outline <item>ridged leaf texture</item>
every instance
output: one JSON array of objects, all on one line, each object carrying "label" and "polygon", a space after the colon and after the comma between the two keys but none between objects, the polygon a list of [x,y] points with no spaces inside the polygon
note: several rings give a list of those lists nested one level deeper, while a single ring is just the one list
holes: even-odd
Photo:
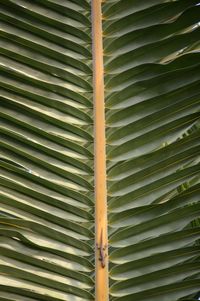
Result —
[{"label": "ridged leaf texture", "polygon": [[[199,70],[200,57],[199,48],[199,23],[200,7],[197,1],[122,0],[120,1],[106,1],[103,6],[104,50],[107,134],[107,158],[109,227],[110,261],[110,292],[111,300],[124,301],[137,301],[141,300],[156,301],[174,301],[186,296],[195,296],[199,288],[199,246],[198,242],[200,230],[197,220],[200,208],[199,197],[199,143],[200,139],[199,124]],[[191,226],[192,220],[196,220],[195,225]]]},{"label": "ridged leaf texture", "polygon": [[[95,233],[94,206],[94,158],[92,62],[92,21],[90,0],[0,0],[0,7],[0,161],[0,301],[77,301],[94,300],[94,237]],[[158,301],[195,300],[199,289],[199,272],[200,268],[199,251],[200,225],[199,221],[200,203],[199,162],[200,146],[199,111],[200,79],[199,24],[200,8],[198,0],[181,0],[177,1],[163,0],[107,0],[102,4],[105,86],[107,170],[109,246],[109,276],[110,300],[123,301]]]},{"label": "ridged leaf texture", "polygon": [[1,44],[0,48],[1,64],[1,126],[1,151],[0,155],[1,175],[0,181],[1,185],[0,252],[1,256],[0,271],[0,282],[1,300],[46,300],[51,301],[72,300],[76,301],[93,300],[93,242],[94,238],[93,227],[93,209],[94,205],[93,188],[93,168],[92,95],[91,8],[87,1],[46,1],[6,0],[1,2]]}]

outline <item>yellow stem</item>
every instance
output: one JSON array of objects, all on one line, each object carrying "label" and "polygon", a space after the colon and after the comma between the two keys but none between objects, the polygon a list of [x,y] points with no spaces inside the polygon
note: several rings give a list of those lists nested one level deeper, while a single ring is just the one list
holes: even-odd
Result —
[{"label": "yellow stem", "polygon": [[105,116],[104,93],[104,81],[103,58],[102,25],[101,4],[101,0],[92,0],[92,16],[93,38],[93,71],[94,105],[94,119],[95,159],[95,238],[96,242],[95,263],[95,301],[108,301],[108,255],[107,248],[103,249],[104,247],[108,245],[107,232],[107,200],[106,177],[106,155],[105,124]]}]

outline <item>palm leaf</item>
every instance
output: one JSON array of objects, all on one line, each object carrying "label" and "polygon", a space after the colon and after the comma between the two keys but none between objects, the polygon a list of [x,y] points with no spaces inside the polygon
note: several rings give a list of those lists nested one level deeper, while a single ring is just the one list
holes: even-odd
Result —
[{"label": "palm leaf", "polygon": [[199,226],[191,227],[189,223],[199,217],[199,119],[199,63],[198,42],[199,30],[197,24],[199,17],[198,1],[129,1],[121,0],[103,4],[104,17],[105,81],[107,116],[108,196],[110,244],[110,300],[126,301],[131,300],[175,300],[197,292],[199,287],[199,247],[198,242],[200,230]]},{"label": "palm leaf", "polygon": [[[94,211],[93,130],[92,43],[91,0],[34,0],[1,0],[0,61],[0,133],[0,198],[1,202],[0,213],[0,301],[31,301],[38,300],[57,301],[72,300],[76,301],[93,300],[95,283],[94,274]],[[200,134],[199,123],[199,58],[199,0],[179,0],[175,1],[153,0],[146,1],[110,0],[102,3],[104,56],[107,153],[107,166],[110,300],[122,301],[195,300],[199,289],[199,240],[200,236],[199,217],[199,169]]]},{"label": "palm leaf", "polygon": [[1,175],[1,216],[0,220],[1,244],[0,270],[1,296],[2,300],[93,300],[92,290],[94,285],[92,277],[94,267],[91,259],[93,255],[93,215],[93,155],[91,148],[93,141],[91,123],[92,98],[91,73],[91,40],[90,7],[87,1],[36,1],[20,1],[1,1],[1,67],[1,126],[1,151],[0,155]]}]

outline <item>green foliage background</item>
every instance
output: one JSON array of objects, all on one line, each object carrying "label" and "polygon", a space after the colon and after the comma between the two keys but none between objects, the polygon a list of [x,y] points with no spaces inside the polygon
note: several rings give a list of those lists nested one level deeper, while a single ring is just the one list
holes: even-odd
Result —
[{"label": "green foliage background", "polygon": [[[0,197],[0,301],[75,301],[94,300],[94,214],[93,119],[92,66],[91,1],[83,0],[0,0],[0,7],[0,177],[1,192]],[[158,301],[192,300],[199,289],[199,239],[200,235],[199,218],[199,153],[200,148],[199,113],[200,76],[199,29],[200,6],[197,0],[147,0],[108,0],[102,4],[104,49],[108,203],[110,300],[123,301]]]}]

